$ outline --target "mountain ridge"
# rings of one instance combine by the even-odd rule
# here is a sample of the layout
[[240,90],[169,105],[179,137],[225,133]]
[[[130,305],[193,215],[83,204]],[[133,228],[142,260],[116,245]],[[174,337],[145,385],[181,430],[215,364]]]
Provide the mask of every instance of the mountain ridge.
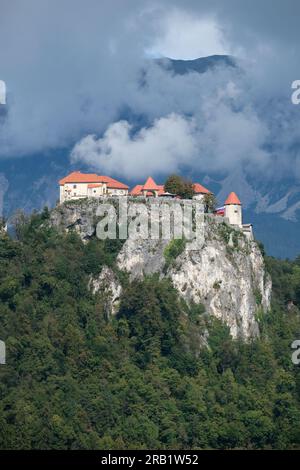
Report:
[[[234,190],[239,194],[245,210],[246,222],[255,222],[259,224],[255,233],[265,245],[270,255],[286,258],[295,258],[300,252],[300,184],[295,180],[270,181],[263,179],[263,175],[249,177],[241,166],[237,166],[234,171],[223,174],[193,174],[193,178],[213,189],[221,205],[228,193]],[[93,169],[83,164],[75,166],[69,161],[70,147],[64,149],[49,151],[43,154],[4,160],[0,161],[0,214],[9,217],[19,208],[29,212],[35,209],[40,209],[47,205],[53,208],[58,198],[58,192],[57,181],[74,169],[79,169],[83,171],[89,171]],[[224,67],[237,67],[234,60],[231,56],[211,56],[188,61],[165,59],[157,59],[162,66],[171,68],[175,74],[194,73],[204,73],[211,68]],[[164,181],[167,175],[154,175],[158,181]],[[132,186],[139,181],[129,181],[123,178],[125,182]]]

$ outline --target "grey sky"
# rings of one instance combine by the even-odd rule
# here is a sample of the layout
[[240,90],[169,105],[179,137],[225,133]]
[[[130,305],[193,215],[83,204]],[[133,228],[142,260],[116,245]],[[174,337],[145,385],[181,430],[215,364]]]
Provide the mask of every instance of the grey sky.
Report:
[[[300,108],[292,107],[289,100],[291,82],[300,77],[300,68],[298,48],[300,31],[298,20],[300,16],[300,2],[275,0],[210,0],[204,1],[100,0],[0,0],[0,79],[6,80],[9,111],[5,124],[0,128],[0,156],[10,158],[78,143],[72,158],[89,162],[97,169],[113,171],[117,166],[126,177],[138,172],[167,172],[169,168],[176,170],[185,162],[202,170],[219,171],[241,164],[250,169],[253,162],[272,172],[275,160],[286,174],[293,164],[293,173],[300,178],[300,155],[290,148],[299,141]],[[193,58],[214,53],[231,53],[242,60],[243,74],[230,74],[225,70],[203,76],[174,77],[152,65],[149,56],[163,53],[176,58]],[[120,113],[124,107],[144,116],[147,123],[146,128],[134,136],[131,122],[119,123]],[[147,72],[147,89],[141,90],[138,82],[142,66]],[[178,149],[173,129],[182,133],[182,146]],[[270,141],[276,142],[276,150],[270,150]],[[152,152],[153,157],[149,166],[149,156]],[[95,137],[84,140],[89,134]],[[87,148],[88,141],[93,148]]]

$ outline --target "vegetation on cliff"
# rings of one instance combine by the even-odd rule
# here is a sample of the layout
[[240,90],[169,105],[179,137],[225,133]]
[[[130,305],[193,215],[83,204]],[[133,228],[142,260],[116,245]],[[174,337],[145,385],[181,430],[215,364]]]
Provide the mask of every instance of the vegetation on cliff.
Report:
[[[272,312],[260,318],[261,337],[249,344],[232,340],[227,327],[206,315],[201,305],[187,307],[167,280],[160,281],[156,276],[130,284],[126,276],[119,275],[124,288],[118,316],[107,322],[100,293],[94,296],[87,288],[90,276],[98,273],[105,264],[115,269],[115,259],[120,247],[117,242],[101,242],[97,239],[84,245],[75,233],[61,234],[43,223],[50,215],[45,211],[40,215],[34,215],[29,221],[19,220],[16,241],[3,234],[0,238],[0,333],[7,346],[7,366],[0,366],[0,449],[54,448],[59,449],[117,449],[144,448],[148,449],[221,448],[300,448],[300,368],[292,364],[290,344],[300,337],[299,309],[290,302],[300,305],[300,258],[292,262],[266,259],[274,284]],[[208,346],[200,347],[204,337]]]

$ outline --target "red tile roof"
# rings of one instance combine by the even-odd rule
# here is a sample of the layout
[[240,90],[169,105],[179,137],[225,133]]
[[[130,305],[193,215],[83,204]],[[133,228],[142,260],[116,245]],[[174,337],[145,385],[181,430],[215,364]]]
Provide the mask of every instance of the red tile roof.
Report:
[[134,196],[141,195],[142,195],[142,189],[143,185],[137,185],[130,191],[130,195]]
[[[157,185],[153,179],[152,177],[149,177],[144,185],[137,185],[130,191],[130,195],[135,196],[143,195],[143,190],[151,191],[158,191],[159,196],[164,193],[165,189],[164,190],[164,185]],[[198,183],[194,183],[193,186],[194,192],[197,194],[213,194],[209,190],[200,184]]]
[[88,184],[88,188],[97,188],[102,186],[102,184],[98,183],[100,184],[95,183],[95,185],[93,182],[92,184]]
[[195,194],[212,194],[209,190],[200,184],[199,183],[195,183],[194,182],[193,187]]
[[101,182],[102,182],[106,183],[108,188],[117,189],[128,189],[129,187],[129,186],[118,181],[110,177],[105,176],[101,176],[98,178],[101,178]]
[[152,177],[149,176],[146,182],[143,187],[143,190],[159,190],[159,187],[155,182]]
[[59,181],[59,185],[63,185],[67,183],[106,183],[108,188],[119,189],[128,189],[128,186],[112,178],[107,176],[103,176],[95,174],[88,174],[82,173],[78,171],[74,171],[64,178]]
[[164,185],[158,185],[158,194],[159,196],[165,192],[164,187]]
[[59,181],[59,185],[63,185],[66,183],[88,183],[100,181],[98,175],[94,174],[86,174],[76,171],[74,171],[64,178]]
[[241,203],[237,195],[233,192],[231,192],[225,202],[225,205],[230,205],[232,204],[237,205],[241,205]]
[[[133,196],[143,196],[143,190],[145,189],[144,185],[136,185],[130,192],[129,194]],[[157,189],[154,190],[158,192],[158,195],[160,195],[164,193],[164,185],[156,185]],[[154,194],[150,191],[148,191],[146,195],[152,195]]]

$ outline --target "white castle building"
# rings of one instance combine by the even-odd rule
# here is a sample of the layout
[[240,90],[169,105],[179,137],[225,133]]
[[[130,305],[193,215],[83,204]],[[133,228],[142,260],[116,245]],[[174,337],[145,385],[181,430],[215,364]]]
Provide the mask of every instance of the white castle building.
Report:
[[87,174],[75,171],[59,181],[60,191],[60,203],[71,200],[76,200],[80,199],[107,196],[124,196],[128,195],[128,186],[110,177],[93,174]]
[[[153,178],[149,176],[144,184],[138,184],[129,192],[129,188],[126,184],[107,176],[103,176],[95,174],[86,174],[79,171],[75,171],[59,181],[60,191],[60,203],[67,201],[88,198],[95,198],[111,196],[153,197],[168,198],[174,198],[179,197],[175,194],[171,194],[165,191],[164,185],[157,185]],[[218,208],[215,212],[215,216],[223,216],[230,225],[240,228],[249,239],[253,238],[252,224],[243,224],[242,215],[242,205],[237,195],[233,192],[231,192],[225,202],[223,207]],[[207,195],[213,195],[213,193],[199,183],[193,183],[194,194],[194,198],[202,202]]]

